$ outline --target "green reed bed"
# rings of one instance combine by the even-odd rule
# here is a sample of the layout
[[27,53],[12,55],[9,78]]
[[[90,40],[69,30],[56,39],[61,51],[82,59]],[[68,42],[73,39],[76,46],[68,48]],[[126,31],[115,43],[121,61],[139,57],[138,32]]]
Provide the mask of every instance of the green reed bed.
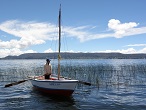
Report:
[[[143,85],[146,84],[146,65],[112,65],[92,64],[89,64],[85,65],[62,65],[61,68],[61,74],[62,76],[83,81],[89,82],[99,87],[109,87],[113,86],[117,87],[122,86],[139,85]],[[39,75],[43,75],[43,67],[34,67],[32,68],[8,68],[4,70],[2,69],[0,69],[0,81],[2,81],[7,82],[7,81],[11,82],[18,81],[24,79],[25,79],[29,76]],[[53,74],[56,73],[57,73],[57,66],[53,67]]]
[[102,86],[106,86],[104,87],[111,86],[120,86],[137,85],[142,85],[146,83],[146,65],[123,65],[117,66],[109,65],[105,65],[89,64],[91,65],[87,65],[67,66],[63,66],[61,69],[62,75],[65,76],[72,77],[70,78],[86,81],[92,83],[93,85]]

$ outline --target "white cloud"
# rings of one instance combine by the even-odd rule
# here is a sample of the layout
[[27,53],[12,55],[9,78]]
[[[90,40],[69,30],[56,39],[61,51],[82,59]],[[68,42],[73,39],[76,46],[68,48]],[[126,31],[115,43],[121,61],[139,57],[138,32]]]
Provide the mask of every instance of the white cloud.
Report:
[[5,57],[9,55],[15,56],[13,55],[19,55],[23,53],[23,51],[22,53],[19,49],[15,48],[13,49],[0,49],[0,54],[1,52],[0,57],[1,58]]
[[73,53],[75,52],[72,50],[66,52]]
[[146,44],[130,44],[125,46],[126,47],[136,47],[145,46],[146,48]]
[[102,33],[94,34],[88,30],[93,29],[93,27],[89,26],[83,26],[74,28],[72,27],[66,27],[64,28],[64,32],[68,34],[67,35],[71,37],[75,37],[79,39],[82,43],[83,42],[96,39],[107,38],[111,37],[120,38],[127,36],[138,35],[138,34],[142,34],[146,33],[146,27],[142,27],[138,28],[136,27],[140,24],[138,23],[132,22],[126,23],[122,23],[118,20],[114,19],[110,19],[112,20],[109,20],[108,25],[108,29],[109,31],[105,33]]
[[23,51],[19,50],[21,49],[14,48],[12,49],[0,49],[0,54],[1,52],[0,57],[1,58],[5,57],[9,55],[13,56],[17,56],[24,53],[36,53],[36,51],[31,50]]
[[87,30],[93,29],[92,28],[94,27],[86,26],[83,26],[79,27],[75,27],[77,28],[70,27],[66,27],[65,26],[64,31],[67,35],[65,36],[74,37],[78,39],[82,42],[88,41],[91,40],[105,38],[112,37],[115,35],[112,33],[107,33],[109,34],[103,33],[105,34],[101,33],[103,34],[93,34]]
[[125,23],[122,24],[119,20],[114,19],[110,19],[112,20],[109,20],[108,26],[111,31],[112,29],[115,33],[115,37],[120,38],[124,36],[133,29],[133,28],[138,26],[138,23],[133,22]]
[[117,50],[112,50],[98,51],[99,52],[104,52],[109,53],[114,52],[126,54],[133,54],[142,53],[146,53],[146,48],[145,48],[138,50],[137,50],[133,48],[129,48],[127,49],[123,49],[119,50],[121,49]]
[[43,23],[31,22],[23,22],[16,20],[10,20],[12,21],[7,21],[1,24],[0,25],[0,30],[1,30],[18,38],[17,39],[19,38],[19,40],[13,39],[14,40],[6,41],[0,41],[0,44],[1,48],[23,48],[27,47],[31,45],[36,45],[45,43],[45,40],[49,40],[56,39],[55,34],[54,34],[56,31],[56,26],[52,24]]
[[[18,55],[22,53],[26,53],[25,52],[21,50],[30,46],[37,45],[45,43],[46,40],[54,40],[58,39],[58,27],[55,25],[50,23],[44,22],[41,23],[32,21],[31,22],[27,22],[16,20],[10,20],[0,24],[0,30],[5,32],[13,36],[13,39],[12,39],[8,41],[2,41],[0,38],[0,51],[2,54],[2,56],[11,55],[12,55],[12,51],[14,55]],[[110,19],[108,23],[108,27],[110,31],[108,31],[105,33],[98,33],[96,34],[91,32],[93,28],[95,31],[96,26],[92,26],[86,25],[88,26],[69,27],[64,27],[62,31],[66,34],[67,37],[74,37],[78,39],[82,42],[88,41],[91,40],[105,38],[111,37],[120,38],[127,36],[137,35],[138,34],[142,34],[146,33],[146,27],[141,27],[137,28],[137,25],[138,27],[139,23],[132,22],[126,23],[122,23],[118,20],[114,19]],[[113,50],[116,51],[121,51],[125,53],[128,52],[135,52],[136,50],[132,49],[124,50]],[[53,52],[53,50],[49,49],[44,52]],[[0,35],[0,36],[4,37],[6,35]],[[146,50],[144,49],[138,52],[144,51]],[[129,46],[133,46],[131,45],[126,45]],[[8,40],[8,36],[7,34],[7,38]]]
[[[23,53],[33,53],[36,51],[30,50],[26,51],[22,51],[22,49],[33,45],[37,45],[45,43],[46,40],[53,40],[57,39],[57,35],[53,34],[56,32],[56,25],[46,23],[30,22],[24,22],[16,20],[9,20],[11,21],[7,21],[0,24],[0,30],[5,32],[11,35],[13,35],[14,38],[8,41],[2,41],[0,38],[0,53],[3,53],[0,56],[0,58],[10,55],[19,55]],[[0,36],[4,37],[4,35],[2,35]],[[8,34],[7,37],[8,39]]]
[[114,37],[117,38],[123,38],[121,37],[136,35],[141,34],[145,34],[146,32],[146,27],[135,28],[140,24],[138,23],[133,22],[125,23],[122,24],[119,20],[112,19],[110,20],[109,21],[108,26],[109,30],[114,31]]
[[[48,53],[59,52],[57,51],[53,51],[50,47],[49,49],[44,51],[44,53]],[[68,50],[70,51],[60,51],[62,52],[66,52],[73,53],[75,51],[71,50]]]
[[31,50],[25,50],[27,51],[23,51],[23,53],[37,53],[37,51]]
[[[1,30],[8,33],[12,35],[20,38],[19,43],[20,48],[21,46],[20,44],[24,44],[22,47],[23,49],[23,46],[26,47],[30,45],[35,45],[45,43],[45,40],[54,40],[58,39],[58,35],[57,33],[58,29],[57,29],[56,25],[49,23],[44,22],[42,23],[32,21],[30,22],[24,22],[16,20],[9,20],[11,21],[7,21],[0,24],[0,30]],[[122,23],[118,20],[114,19],[110,19],[108,23],[108,27],[110,31],[110,33],[102,33],[94,34],[90,31],[89,33],[89,30],[91,30],[94,28],[96,28],[96,26],[92,26],[86,25],[88,26],[69,27],[64,27],[63,30],[67,35],[69,37],[73,37],[77,38],[82,42],[90,40],[105,38],[110,37],[121,38],[125,36],[129,36],[134,35],[146,33],[146,27],[136,28],[139,24],[139,23],[132,22],[126,23]],[[25,41],[25,43],[23,42]]]
[[142,49],[138,52],[141,53],[146,53],[146,47]]
[[50,47],[49,49],[44,51],[44,53],[53,53],[54,52]]

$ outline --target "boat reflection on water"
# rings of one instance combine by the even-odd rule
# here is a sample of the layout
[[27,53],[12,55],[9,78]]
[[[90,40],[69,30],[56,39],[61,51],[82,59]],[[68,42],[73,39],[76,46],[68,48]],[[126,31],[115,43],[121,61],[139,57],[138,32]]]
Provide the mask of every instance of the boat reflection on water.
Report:
[[[72,95],[67,97],[61,96],[63,95],[59,95],[47,94],[46,92],[46,94],[42,92],[38,91],[36,91],[36,90],[33,86],[33,91],[31,93],[34,100],[35,98],[35,101],[39,102],[41,101],[41,105],[43,102],[44,106],[43,104],[44,107],[39,107],[42,108],[47,108],[45,109],[51,108],[56,110],[63,109],[74,110],[78,110],[78,107],[74,105],[76,105],[76,102],[73,96]],[[35,104],[37,102],[33,103]],[[48,107],[49,106],[51,107]]]

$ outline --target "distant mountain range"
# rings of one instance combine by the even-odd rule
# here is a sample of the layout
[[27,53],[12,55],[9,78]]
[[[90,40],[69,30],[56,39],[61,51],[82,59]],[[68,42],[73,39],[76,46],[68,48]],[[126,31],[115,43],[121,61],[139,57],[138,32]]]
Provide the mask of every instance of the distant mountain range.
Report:
[[[129,54],[113,53],[61,53],[61,58],[64,59],[146,59],[146,54]],[[22,54],[18,56],[8,56],[0,59],[44,59],[48,58],[53,59],[57,59],[58,55],[58,53],[25,53],[27,54]]]

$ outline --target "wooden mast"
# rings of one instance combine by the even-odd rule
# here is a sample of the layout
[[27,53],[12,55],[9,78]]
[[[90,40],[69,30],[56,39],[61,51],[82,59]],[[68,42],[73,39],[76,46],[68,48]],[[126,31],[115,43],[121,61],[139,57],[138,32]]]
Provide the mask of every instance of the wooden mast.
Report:
[[61,57],[60,53],[61,43],[61,5],[60,3],[59,16],[59,42],[58,46],[59,44],[58,51],[58,81],[60,77],[60,61]]

